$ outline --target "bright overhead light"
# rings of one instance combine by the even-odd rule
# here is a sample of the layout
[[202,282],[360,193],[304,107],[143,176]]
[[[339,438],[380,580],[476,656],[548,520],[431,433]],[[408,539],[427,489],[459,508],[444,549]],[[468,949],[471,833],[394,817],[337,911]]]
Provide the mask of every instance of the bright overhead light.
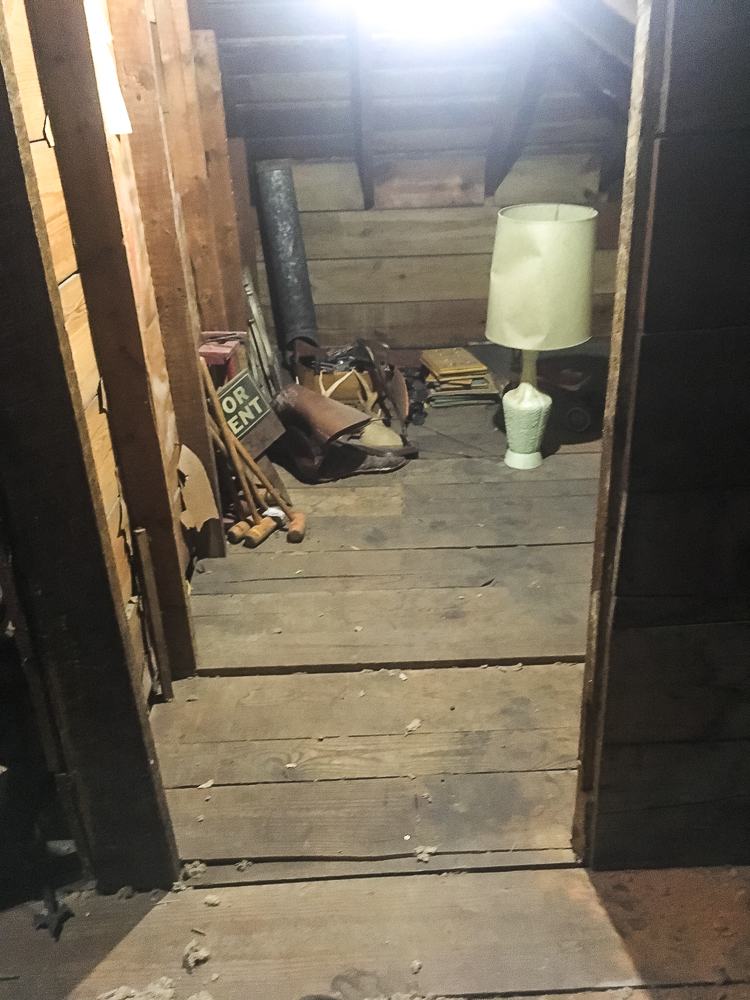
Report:
[[549,6],[549,0],[320,0],[327,6],[350,9],[354,8],[362,20],[373,33],[427,40],[476,37],[511,28]]

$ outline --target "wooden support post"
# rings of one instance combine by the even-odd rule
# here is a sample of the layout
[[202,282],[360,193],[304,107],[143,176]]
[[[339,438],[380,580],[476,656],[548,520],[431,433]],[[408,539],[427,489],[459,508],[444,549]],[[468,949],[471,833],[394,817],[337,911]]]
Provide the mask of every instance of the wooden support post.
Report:
[[602,116],[611,119],[612,133],[602,152],[602,161],[600,175],[600,191],[608,191],[623,178],[631,85],[631,68],[607,52],[584,34],[562,14],[551,14],[542,24],[545,37],[555,54],[563,71],[579,92],[586,97]]
[[[110,20],[120,83],[133,130],[130,145],[166,360],[179,440],[194,452],[206,469],[218,502],[218,483],[213,450],[208,432],[206,408],[199,368],[200,324],[192,274],[184,240],[184,222],[180,202],[175,193],[163,117],[159,100],[152,27],[140,0],[119,0],[110,6]],[[203,556],[221,556],[225,554],[223,529],[217,521]]]
[[169,654],[163,628],[158,592],[151,556],[148,535],[144,528],[136,528],[133,533],[133,538],[138,557],[145,607],[145,611],[153,649],[156,671],[163,698],[169,702],[174,698]]
[[258,231],[257,215],[251,201],[245,140],[241,138],[230,138],[228,144],[229,167],[236,215],[242,267],[249,270],[254,290],[258,288],[257,247],[256,235]]
[[731,1],[639,2],[609,380],[605,417],[580,752],[581,765],[573,846],[593,868],[648,868],[746,864],[750,861],[748,779],[750,772],[750,693],[747,682],[750,642],[747,559],[750,464],[747,429],[750,418],[750,288],[747,277],[750,190],[750,6]]
[[221,275],[228,330],[243,330],[247,328],[246,306],[242,284],[242,267],[229,161],[221,79],[215,35],[213,31],[204,30],[191,32],[200,121],[205,153],[205,158],[217,253]]
[[560,13],[586,37],[592,40],[597,46],[631,70],[633,64],[633,53],[635,30],[634,24],[612,8],[596,0],[567,0],[564,4],[556,5]]
[[0,208],[0,436],[0,488],[18,592],[60,740],[65,773],[58,774],[58,783],[72,783],[87,843],[81,847],[88,854],[101,889],[110,892],[126,884],[142,890],[170,885],[178,873],[177,855],[140,684],[138,661],[124,612],[115,562],[55,276],[10,54],[4,19],[0,12]]
[[201,129],[188,15],[184,0],[155,0],[161,74],[163,83],[162,102],[175,187],[180,197],[185,220],[187,243],[195,284],[202,330],[229,330],[213,221],[203,140]]
[[511,170],[522,152],[533,121],[539,97],[543,91],[547,76],[546,66],[539,57],[538,44],[530,35],[519,38],[518,46],[508,68],[506,85],[502,93],[502,99],[498,104],[498,117],[488,144],[485,168],[485,197],[492,197],[499,186]]
[[356,157],[366,211],[374,207],[375,200],[374,189],[372,62],[371,29],[363,17],[352,5],[351,22],[349,32],[350,39],[352,127],[354,134]]
[[95,354],[106,393],[108,415],[123,492],[132,525],[149,531],[165,632],[174,676],[181,677],[194,673],[196,665],[189,608],[184,584],[185,550],[180,522],[177,474],[179,447],[155,299],[129,153],[128,135],[108,136],[105,130],[83,0],[28,0],[27,10],[44,102],[55,139],[55,150],[85,296]]

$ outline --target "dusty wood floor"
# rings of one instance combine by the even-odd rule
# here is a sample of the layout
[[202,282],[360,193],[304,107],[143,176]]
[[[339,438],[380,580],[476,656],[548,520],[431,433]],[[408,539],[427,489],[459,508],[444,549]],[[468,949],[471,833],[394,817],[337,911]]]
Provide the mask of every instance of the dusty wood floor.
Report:
[[[301,546],[289,546],[280,532],[256,551],[236,548],[226,560],[208,560],[194,579],[194,606],[202,676],[177,684],[174,703],[155,706],[151,717],[181,857],[223,865],[223,882],[404,872],[575,863],[569,850],[598,465],[597,452],[556,454],[531,473],[517,473],[501,464],[506,438],[494,425],[495,406],[434,411],[416,432],[423,456],[395,475],[363,477],[319,488],[292,484],[293,500],[310,513],[308,535]],[[232,864],[244,859],[254,862],[241,879]],[[416,860],[424,847],[433,849],[429,860]]]
[[[446,421],[425,428],[425,458],[396,476],[355,481],[302,494],[312,514],[310,538],[298,549],[276,539],[257,553],[240,552],[195,579],[205,675],[178,683],[176,701],[152,712],[158,752],[182,856],[210,862],[185,892],[122,900],[77,896],[59,944],[33,929],[29,906],[0,915],[0,1000],[90,1000],[123,985],[140,988],[164,975],[175,980],[176,1000],[189,1000],[205,989],[213,1000],[298,1000],[313,996],[357,1000],[401,993],[508,1000],[748,1000],[750,996],[750,869],[590,874],[576,866],[568,846],[579,711],[583,631],[590,567],[596,454],[556,454],[536,474],[512,474],[497,462],[504,442],[493,432],[451,443]],[[212,953],[190,976],[181,964],[184,948],[196,936]],[[436,847],[427,861],[416,860],[414,848]],[[204,903],[209,888],[220,905]]]
[[237,674],[286,669],[327,669],[385,665],[445,665],[576,660],[584,655],[600,445],[598,441],[565,447],[532,472],[517,472],[502,465],[506,437],[494,426],[495,405],[436,411],[412,433],[422,449],[420,459],[390,475],[353,478],[334,485],[309,487],[292,484],[293,501],[309,512],[308,535],[301,546],[288,545],[282,532],[274,535],[257,551],[234,547],[226,560],[206,560],[193,579],[193,603],[201,674]]
[[[220,905],[205,906],[206,890],[120,900],[110,897],[70,898],[75,917],[66,924],[60,943],[33,929],[29,906],[0,914],[0,973],[20,977],[0,982],[1,1000],[91,1000],[124,984],[139,989],[165,975],[175,980],[176,1000],[189,1000],[205,989],[214,1000],[299,1000],[310,995],[355,1000],[400,992],[434,996],[550,1000],[746,1000],[750,995],[750,868],[598,873],[567,869],[311,881],[214,889]],[[181,964],[184,947],[197,936],[212,956],[189,976]]]

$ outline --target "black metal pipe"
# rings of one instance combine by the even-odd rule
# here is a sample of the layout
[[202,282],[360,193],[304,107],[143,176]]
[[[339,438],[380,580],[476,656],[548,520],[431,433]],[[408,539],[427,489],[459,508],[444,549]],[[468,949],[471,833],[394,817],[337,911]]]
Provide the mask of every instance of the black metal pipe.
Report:
[[259,224],[277,339],[282,353],[286,356],[293,341],[298,338],[317,346],[319,338],[291,164],[289,160],[269,160],[255,163],[255,174]]

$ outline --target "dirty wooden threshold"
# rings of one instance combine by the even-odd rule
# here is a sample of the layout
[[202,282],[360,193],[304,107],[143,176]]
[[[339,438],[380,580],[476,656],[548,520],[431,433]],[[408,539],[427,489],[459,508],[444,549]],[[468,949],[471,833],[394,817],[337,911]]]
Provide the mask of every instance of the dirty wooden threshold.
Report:
[[416,862],[414,856],[365,860],[339,858],[330,860],[288,859],[255,863],[241,871],[236,867],[245,863],[244,859],[230,860],[225,863],[213,861],[207,864],[205,872],[185,880],[185,885],[197,889],[268,883],[385,877],[406,877],[443,874],[450,872],[513,871],[572,868],[580,867],[580,862],[569,849],[549,849],[534,851],[464,853],[460,855],[433,855],[428,864]]

